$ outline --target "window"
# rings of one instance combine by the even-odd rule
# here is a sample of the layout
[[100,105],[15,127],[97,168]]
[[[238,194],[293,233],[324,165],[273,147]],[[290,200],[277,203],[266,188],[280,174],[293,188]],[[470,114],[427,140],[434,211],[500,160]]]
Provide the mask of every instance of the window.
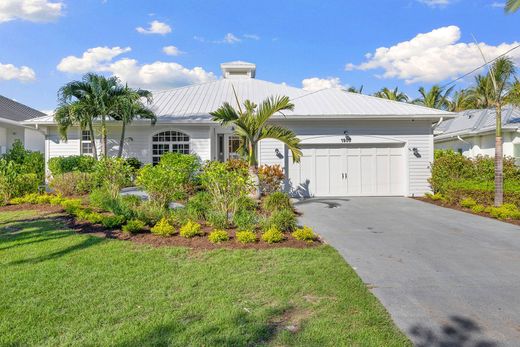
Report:
[[88,130],[83,130],[81,133],[81,154],[88,155],[94,154],[93,153],[93,149],[91,140],[90,135],[90,131]]
[[238,150],[240,146],[240,138],[237,136],[229,136],[228,143],[228,147],[229,159],[238,159],[239,157]]
[[159,162],[162,155],[168,152],[176,152],[186,154],[190,154],[190,140],[189,136],[183,133],[175,131],[166,131],[157,134],[153,136],[152,141],[152,162],[154,166]]

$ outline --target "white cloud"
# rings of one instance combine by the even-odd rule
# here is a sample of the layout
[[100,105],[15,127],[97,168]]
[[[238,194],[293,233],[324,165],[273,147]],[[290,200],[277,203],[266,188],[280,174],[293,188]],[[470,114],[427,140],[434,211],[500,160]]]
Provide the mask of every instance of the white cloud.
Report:
[[341,82],[340,78],[336,77],[321,78],[313,77],[302,80],[302,89],[309,91],[317,91],[322,89],[335,88],[341,89],[346,87]]
[[0,0],[0,23],[19,19],[35,22],[50,22],[55,20],[62,15],[64,5],[62,1],[34,0]]
[[81,57],[72,56],[68,56],[62,59],[56,68],[61,72],[79,73],[91,71],[99,71],[100,67],[105,63],[111,62],[115,57],[127,52],[132,51],[130,47],[123,48],[121,47],[94,47],[96,48],[91,48],[84,52]]
[[65,72],[81,73],[90,72],[103,72],[110,73],[119,77],[122,81],[126,82],[135,87],[147,88],[152,90],[176,87],[192,84],[208,82],[216,79],[216,76],[211,72],[207,72],[202,67],[187,68],[177,63],[157,61],[149,64],[140,64],[137,60],[133,59],[125,58],[113,61],[115,57],[126,52],[130,51],[130,47],[125,48],[115,47],[111,48],[105,47],[97,47],[89,49],[83,53],[81,57],[70,56],[63,59],[58,66],[58,70]]
[[260,36],[255,34],[244,34],[243,37],[247,39],[256,40],[260,40]]
[[137,32],[144,34],[157,34],[164,35],[169,33],[172,31],[171,27],[167,24],[166,23],[155,20],[150,23],[150,24],[148,28],[138,27],[136,28]]
[[420,2],[430,7],[441,7],[449,5],[453,3],[455,1],[451,0],[417,0]]
[[494,8],[499,8],[503,9],[505,6],[506,5],[505,2],[500,2],[497,1],[493,2],[490,6]]
[[232,33],[227,33],[222,39],[214,40],[206,40],[206,38],[199,36],[193,36],[193,39],[200,42],[207,42],[217,44],[233,44],[241,42],[245,39],[250,40],[260,40],[260,36],[253,34],[245,34],[240,37]]
[[[345,70],[363,70],[382,69],[385,73],[376,76],[383,78],[396,78],[404,80],[407,84],[421,82],[434,83],[459,76],[483,64],[483,60],[476,44],[459,42],[461,35],[460,28],[456,26],[440,27],[427,33],[419,34],[409,41],[401,42],[389,48],[385,47],[377,48],[374,53],[366,53],[366,61],[357,65],[350,63],[345,66]],[[482,43],[478,45],[489,61],[519,44],[517,41],[511,43],[503,43],[495,46]],[[515,61],[520,62],[520,52],[516,51],[510,55]]]
[[241,41],[241,39],[236,36],[232,33],[227,33],[221,41],[221,43],[226,43],[231,44],[236,43]]
[[17,67],[12,64],[4,64],[0,63],[0,80],[18,80],[24,82],[31,81],[36,79],[36,75],[33,69],[26,66]]
[[184,53],[175,46],[171,45],[163,47],[163,52],[168,55],[173,56],[177,56],[183,53]]

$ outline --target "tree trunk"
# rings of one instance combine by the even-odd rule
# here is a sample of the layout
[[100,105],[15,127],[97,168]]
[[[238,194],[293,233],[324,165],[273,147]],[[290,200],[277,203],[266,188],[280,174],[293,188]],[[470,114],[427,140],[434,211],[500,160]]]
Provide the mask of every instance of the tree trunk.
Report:
[[494,202],[497,207],[503,205],[503,149],[502,132],[501,109],[501,105],[498,103],[496,106],[496,132],[495,155],[495,195]]
[[102,118],[101,130],[102,136],[102,155],[106,157],[107,155],[107,137],[106,120],[104,115]]
[[126,122],[124,121],[123,120],[122,129],[120,141],[118,153],[118,158],[121,158],[123,153],[123,149],[125,136],[126,126]]
[[94,130],[93,127],[92,122],[89,122],[89,127],[91,144],[92,146],[93,156],[96,161],[98,160],[97,150],[95,140]]
[[260,199],[261,192],[260,191],[260,182],[256,167],[254,166],[250,166],[249,169],[249,174],[251,179],[253,183],[253,189],[250,195],[251,198],[258,200]]

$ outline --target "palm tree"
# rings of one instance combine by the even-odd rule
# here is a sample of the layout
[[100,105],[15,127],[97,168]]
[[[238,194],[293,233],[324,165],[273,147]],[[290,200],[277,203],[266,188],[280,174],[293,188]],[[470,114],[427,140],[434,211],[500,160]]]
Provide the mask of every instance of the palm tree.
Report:
[[359,88],[353,87],[354,86],[348,87],[346,91],[348,92],[360,94],[363,94],[363,90],[364,86],[362,84]]
[[473,99],[471,95],[470,91],[463,89],[455,92],[449,104],[449,111],[454,112],[459,112],[470,109],[477,108],[474,105]]
[[469,91],[469,97],[472,101],[475,108],[484,109],[493,107],[493,102],[492,102],[494,90],[493,83],[490,75],[488,74],[486,75],[479,75],[475,76],[475,85]]
[[[99,117],[101,121],[102,154],[107,156],[107,135],[106,120],[112,112],[117,97],[124,93],[124,88],[117,77],[113,76],[108,78],[104,76],[92,73],[88,73],[83,76],[82,81],[73,81],[68,83],[59,90],[58,94],[61,105],[71,104],[75,101],[80,101],[84,112],[88,113],[92,120]],[[93,134],[91,130],[91,138],[93,138]],[[67,123],[63,123],[65,127]]]
[[421,96],[413,101],[413,103],[427,107],[445,110],[449,108],[449,97],[454,87],[450,87],[449,89],[445,90],[434,84],[428,92],[421,86],[418,90]]
[[391,90],[385,87],[386,88],[383,88],[379,91],[373,94],[377,97],[395,101],[404,102],[408,102],[409,98],[408,97],[405,93],[398,90],[398,87],[395,87],[395,89]]
[[[489,106],[495,108],[496,118],[495,162],[495,206],[499,206],[503,204],[503,150],[502,127],[502,106],[511,101],[516,103],[518,100],[514,97],[515,93],[515,84],[512,80],[515,74],[515,67],[513,61],[508,57],[499,57],[490,67],[486,79],[491,82],[491,87],[484,90],[486,94],[481,96],[481,100],[485,98],[489,102]],[[477,98],[480,95],[476,94]]]
[[259,182],[257,171],[258,166],[257,159],[257,149],[259,141],[265,139],[275,139],[285,144],[291,152],[293,157],[293,162],[299,162],[302,153],[299,146],[300,141],[292,131],[276,124],[268,124],[269,119],[276,114],[283,114],[283,111],[294,109],[294,105],[287,96],[272,96],[264,100],[259,106],[248,100],[244,102],[242,107],[234,90],[238,108],[234,109],[227,101],[215,111],[210,113],[213,117],[213,120],[218,122],[223,126],[233,125],[235,134],[240,138],[241,150],[245,153],[249,166],[249,171],[254,183],[255,187],[253,194],[257,199],[260,197]]
[[520,0],[508,0],[506,1],[505,10],[506,12],[511,13],[516,12],[520,7]]
[[157,118],[155,114],[146,104],[151,104],[152,100],[152,94],[149,90],[133,89],[125,85],[122,95],[118,96],[113,104],[111,117],[122,122],[121,136],[120,140],[118,153],[118,157],[122,157],[126,130],[126,126],[132,122],[135,118],[144,119],[150,119],[152,124],[155,124]]

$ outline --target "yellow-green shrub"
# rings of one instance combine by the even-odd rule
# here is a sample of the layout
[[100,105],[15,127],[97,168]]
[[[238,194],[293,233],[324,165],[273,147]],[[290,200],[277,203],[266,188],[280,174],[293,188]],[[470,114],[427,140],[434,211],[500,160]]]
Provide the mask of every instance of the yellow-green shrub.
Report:
[[134,234],[140,232],[144,229],[145,225],[145,223],[139,220],[134,220],[136,219],[128,221],[122,228],[122,231],[126,233]]
[[66,212],[71,214],[75,214],[81,207],[82,202],[81,199],[62,199],[61,204],[61,205]]
[[304,228],[300,228],[294,231],[292,234],[293,237],[298,240],[307,241],[311,242],[317,239],[317,236],[310,227],[304,226],[302,227]]
[[209,241],[216,244],[219,243],[230,240],[229,239],[229,235],[227,231],[223,230],[215,230],[211,232],[208,237]]
[[472,198],[466,198],[460,201],[461,208],[462,207],[467,208],[471,208],[476,205],[477,205],[477,202]]
[[198,235],[203,235],[203,232],[200,224],[192,221],[188,221],[187,223],[183,225],[180,229],[180,236],[187,238],[191,238]]
[[486,208],[485,206],[480,204],[477,204],[471,207],[472,212],[476,213],[480,213],[484,212]]
[[261,237],[264,242],[271,244],[280,242],[284,240],[284,236],[283,234],[280,230],[275,227],[272,227],[263,233]]
[[163,236],[170,236],[174,234],[175,232],[175,228],[169,223],[167,218],[163,217],[160,221],[156,223],[154,227],[151,228],[151,232],[156,235]]
[[124,216],[116,215],[112,215],[114,216],[103,216],[101,223],[103,227],[111,229],[117,228],[124,224],[125,220]]
[[249,243],[253,243],[257,241],[257,237],[255,233],[251,231],[240,231],[235,234],[235,236],[236,240],[241,243],[245,244]]
[[520,219],[520,212],[514,204],[505,204],[499,207],[492,207],[489,212],[490,214],[493,218],[502,219]]

